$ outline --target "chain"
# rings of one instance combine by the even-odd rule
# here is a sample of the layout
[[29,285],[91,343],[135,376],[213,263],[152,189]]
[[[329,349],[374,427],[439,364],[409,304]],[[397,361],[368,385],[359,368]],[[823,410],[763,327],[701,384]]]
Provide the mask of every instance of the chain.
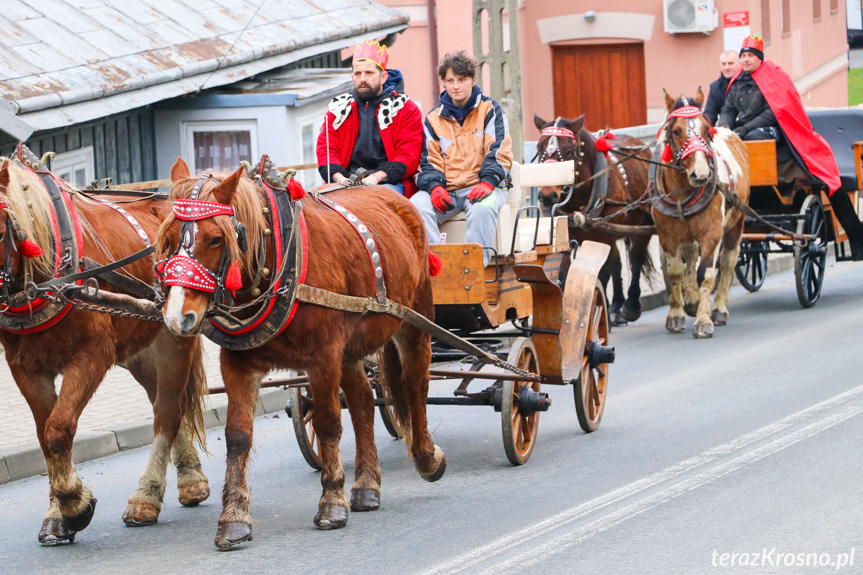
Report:
[[537,381],[541,378],[539,375],[517,367],[502,360],[498,360],[493,364],[496,366],[523,378],[530,381]]
[[163,323],[163,318],[134,313],[119,309],[87,303],[80,300],[51,292],[45,291],[39,294],[40,298],[55,302],[69,304],[77,309],[97,312],[125,318],[158,323]]

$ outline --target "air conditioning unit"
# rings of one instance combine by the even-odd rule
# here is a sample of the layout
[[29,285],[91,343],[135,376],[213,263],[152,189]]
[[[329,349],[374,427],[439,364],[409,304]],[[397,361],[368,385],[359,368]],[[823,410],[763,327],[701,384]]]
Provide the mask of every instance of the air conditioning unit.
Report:
[[699,33],[708,34],[718,27],[718,13],[714,5],[714,0],[663,0],[664,6],[664,31],[671,34],[688,33]]

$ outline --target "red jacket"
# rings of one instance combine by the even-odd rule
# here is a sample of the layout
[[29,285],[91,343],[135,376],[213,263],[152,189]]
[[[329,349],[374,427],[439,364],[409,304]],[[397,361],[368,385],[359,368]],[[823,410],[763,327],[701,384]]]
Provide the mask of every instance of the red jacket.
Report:
[[[407,167],[403,181],[406,197],[411,197],[417,190],[414,176],[418,169],[422,148],[423,132],[421,111],[406,95],[393,93],[390,97],[385,98],[378,107],[377,113],[378,125],[388,161],[402,163]],[[358,133],[359,121],[356,102],[350,94],[344,94],[335,98],[330,102],[317,143],[316,153],[318,166],[335,165],[347,167],[350,163]],[[329,141],[329,153],[327,153],[327,137]]]

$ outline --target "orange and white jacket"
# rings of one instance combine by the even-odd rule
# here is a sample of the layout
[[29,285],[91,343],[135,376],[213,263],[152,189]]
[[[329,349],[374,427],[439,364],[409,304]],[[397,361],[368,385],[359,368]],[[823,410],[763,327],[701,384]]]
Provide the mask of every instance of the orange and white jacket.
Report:
[[475,185],[482,181],[497,187],[501,187],[512,165],[512,142],[505,113],[496,101],[484,95],[480,95],[460,126],[448,108],[440,104],[427,114],[424,124],[424,139],[417,184],[418,189],[429,192],[438,184],[452,191]]

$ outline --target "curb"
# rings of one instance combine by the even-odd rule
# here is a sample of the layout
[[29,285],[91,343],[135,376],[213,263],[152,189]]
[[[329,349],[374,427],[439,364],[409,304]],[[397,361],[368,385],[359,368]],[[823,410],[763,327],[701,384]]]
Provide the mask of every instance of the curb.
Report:
[[[75,464],[104,457],[151,444],[154,437],[152,420],[138,423],[126,422],[108,426],[103,429],[78,432],[73,445],[73,460]],[[0,485],[19,480],[47,473],[44,457],[38,441],[10,448],[7,452],[0,453]],[[260,390],[255,417],[283,410],[287,401],[287,390],[274,388]],[[204,425],[207,430],[226,424],[227,397],[221,394],[208,400],[209,404],[204,413]]]

